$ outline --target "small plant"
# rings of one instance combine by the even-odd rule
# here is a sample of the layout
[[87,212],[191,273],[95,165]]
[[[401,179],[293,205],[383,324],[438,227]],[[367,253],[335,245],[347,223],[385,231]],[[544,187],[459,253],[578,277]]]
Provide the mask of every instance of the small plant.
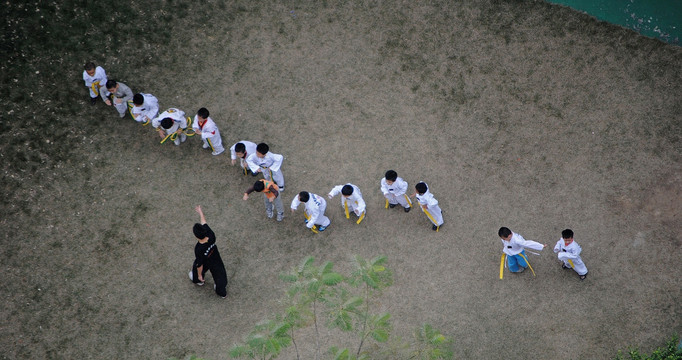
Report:
[[639,350],[635,348],[628,350],[627,355],[623,355],[621,351],[619,351],[615,359],[618,360],[624,360],[628,359],[635,360],[678,360],[682,359],[682,344],[678,335],[674,335],[670,340],[666,342],[665,346],[656,349],[649,355],[641,354]]
[[[405,358],[431,360],[452,358],[451,340],[427,324],[416,330],[413,343],[387,346],[383,350],[380,344],[388,343],[392,332],[391,315],[386,312],[374,313],[375,302],[384,289],[392,285],[393,279],[392,271],[386,267],[387,259],[384,255],[368,260],[358,256],[353,257],[354,268],[347,277],[333,270],[334,263],[328,261],[319,266],[315,266],[313,257],[307,256],[298,266],[287,273],[280,276],[282,280],[291,284],[286,292],[284,313],[264,322],[258,323],[242,344],[235,344],[228,354],[234,358],[263,359],[276,359],[284,348],[293,344],[297,359],[301,359],[297,341],[314,341],[314,359],[320,359],[322,355],[322,338],[319,327],[323,324],[329,329],[354,334],[357,341],[357,346],[332,346],[325,352],[334,360],[359,360],[390,356],[398,351]],[[314,339],[296,337],[296,331],[310,326],[314,327]],[[366,346],[370,341],[374,344],[369,351]]]

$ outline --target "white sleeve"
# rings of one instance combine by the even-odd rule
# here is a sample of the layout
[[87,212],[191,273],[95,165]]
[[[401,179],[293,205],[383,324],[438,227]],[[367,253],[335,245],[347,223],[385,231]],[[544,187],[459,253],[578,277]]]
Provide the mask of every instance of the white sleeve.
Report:
[[543,244],[530,240],[526,240],[521,237],[521,240],[517,241],[517,245],[518,244],[525,248],[529,248],[535,250],[539,250],[537,251],[543,250],[544,247]]
[[429,194],[430,196],[426,198],[427,206],[431,206],[430,207],[438,205],[438,200],[431,194]]
[[[247,156],[246,161],[247,165],[254,175],[258,171],[260,167],[253,161],[252,157],[257,155],[255,153]],[[298,206],[298,205],[299,204],[295,205]],[[297,196],[296,199],[297,201]]]
[[231,160],[236,160],[237,158],[235,150],[236,143],[230,147],[231,156]]
[[192,127],[195,131],[200,130],[198,118],[195,114],[195,116],[193,120]]
[[298,195],[297,193],[291,203],[291,208],[292,210],[296,210],[300,204],[300,201],[298,197]]
[[333,197],[339,194],[341,191],[343,187],[343,185],[339,185],[335,187],[329,192],[329,196]]
[[381,183],[380,181],[381,186],[381,190],[384,195],[388,195],[389,191],[388,192],[388,187],[385,181],[385,178],[382,178]]
[[85,86],[89,88],[91,86],[92,82],[89,81],[89,76],[86,71],[83,71],[83,80],[85,84]]
[[563,238],[560,238],[559,242],[558,240],[553,250],[555,252],[553,253],[558,253],[561,249],[561,243],[563,242]]
[[157,117],[153,119],[152,118],[152,123],[151,123],[154,128],[158,128],[160,125],[161,120],[163,120],[163,113],[162,115]]
[[280,170],[283,160],[284,157],[282,155],[278,154],[271,153],[271,155],[273,159],[273,163],[270,167],[270,169],[274,172],[276,172]]

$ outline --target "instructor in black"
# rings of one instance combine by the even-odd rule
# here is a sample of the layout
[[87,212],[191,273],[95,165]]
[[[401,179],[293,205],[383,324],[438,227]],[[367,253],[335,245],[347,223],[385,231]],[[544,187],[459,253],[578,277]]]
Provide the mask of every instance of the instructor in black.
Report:
[[193,232],[198,241],[195,247],[195,260],[192,269],[189,273],[190,280],[197,285],[204,285],[204,276],[207,271],[210,271],[214,281],[214,288],[217,295],[226,298],[226,287],[228,282],[225,268],[216,244],[216,238],[214,233],[207,224],[201,207],[199,204],[195,209],[200,216],[200,223],[194,223]]

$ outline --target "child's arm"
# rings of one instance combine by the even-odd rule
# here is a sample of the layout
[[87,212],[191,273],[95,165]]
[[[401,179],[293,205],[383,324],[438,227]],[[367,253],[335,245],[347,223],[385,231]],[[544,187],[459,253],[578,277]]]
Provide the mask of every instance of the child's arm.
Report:
[[202,210],[201,205],[197,205],[195,208],[195,210],[200,216],[200,224],[202,225],[206,224],[206,220],[204,214]]
[[335,186],[328,194],[328,198],[331,199],[340,193],[343,187],[343,185],[337,185],[339,186]]
[[298,195],[297,193],[294,197],[294,199],[292,200],[290,208],[291,208],[292,213],[295,212],[300,204],[300,200],[298,199]]
[[248,199],[250,192],[251,194],[254,190],[254,187],[252,186],[248,189],[247,189],[243,196],[243,200],[247,201],[246,200]]
[[280,170],[282,163],[284,158],[283,155],[271,153],[269,154],[271,155],[273,160],[273,164],[268,168],[274,172],[276,172]]

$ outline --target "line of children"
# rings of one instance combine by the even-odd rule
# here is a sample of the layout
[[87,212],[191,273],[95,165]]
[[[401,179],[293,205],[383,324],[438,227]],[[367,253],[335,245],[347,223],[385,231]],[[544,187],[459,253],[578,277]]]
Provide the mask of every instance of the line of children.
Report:
[[[96,104],[97,96],[101,97],[106,105],[115,107],[121,118],[125,117],[127,109],[135,121],[145,126],[151,122],[164,139],[169,136],[173,137],[173,142],[177,145],[186,140],[187,119],[184,118],[184,111],[182,120],[172,114],[172,108],[158,116],[159,107],[157,98],[151,94],[139,93],[133,94],[132,90],[126,84],[112,80],[107,80],[106,71],[100,66],[96,66],[93,62],[89,62],[84,65],[83,79],[89,91],[92,105]],[[192,124],[192,128],[195,134],[200,134],[204,144],[203,148],[210,148],[213,155],[219,155],[224,152],[219,129],[213,120],[209,116],[207,108],[200,108]],[[177,135],[172,136],[174,131]],[[155,124],[152,120],[157,120]]]

